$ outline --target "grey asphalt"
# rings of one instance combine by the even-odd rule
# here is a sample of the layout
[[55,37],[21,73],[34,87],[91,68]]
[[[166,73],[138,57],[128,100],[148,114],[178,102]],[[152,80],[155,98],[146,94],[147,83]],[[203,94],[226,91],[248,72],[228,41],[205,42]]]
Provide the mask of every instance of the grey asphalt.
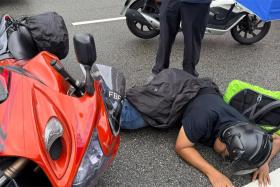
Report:
[[[149,74],[154,62],[158,42],[158,38],[147,40],[138,39],[129,32],[124,21],[77,26],[72,26],[71,22],[117,17],[124,1],[114,0],[39,0],[0,0],[0,13],[8,13],[13,16],[30,15],[52,10],[56,11],[64,17],[71,37],[76,33],[90,33],[94,35],[97,49],[97,63],[112,65],[124,73],[127,79],[127,87],[143,84]],[[181,160],[173,151],[178,129],[171,129],[164,131],[148,128],[143,130],[121,132],[121,145],[117,156],[112,166],[99,180],[98,186],[209,186],[210,184],[205,176],[198,171]],[[280,56],[280,22],[274,22],[268,36],[257,44],[249,46],[242,46],[235,42],[229,34],[222,36],[206,36],[203,45],[200,62],[197,69],[201,77],[212,77],[223,91],[231,80],[240,79],[273,90],[280,90],[280,70],[279,66]],[[200,145],[199,149],[209,162],[227,174],[237,187],[250,182],[250,176],[235,177],[228,174],[228,165],[209,148]],[[172,52],[171,67],[181,68],[183,48],[183,35],[179,33]],[[77,78],[81,78],[81,72],[75,58],[71,41],[71,49],[67,58],[64,62],[71,73]],[[280,154],[271,163],[271,170],[280,167]]]

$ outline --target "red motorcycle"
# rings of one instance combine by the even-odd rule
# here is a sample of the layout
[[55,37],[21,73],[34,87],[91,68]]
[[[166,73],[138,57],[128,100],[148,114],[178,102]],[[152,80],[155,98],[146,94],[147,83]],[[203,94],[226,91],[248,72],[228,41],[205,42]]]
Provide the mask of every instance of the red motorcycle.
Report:
[[[97,183],[97,178],[106,170],[115,158],[120,144],[119,125],[119,117],[122,106],[122,100],[125,90],[125,80],[123,74],[117,72],[114,68],[102,65],[93,65],[96,60],[96,53],[94,40],[92,36],[88,34],[75,35],[73,40],[77,58],[85,72],[85,82],[76,80],[64,69],[63,65],[57,57],[45,51],[38,52],[29,31],[16,20],[8,15],[4,15],[0,24],[0,186],[55,186],[59,187],[68,186],[92,186]],[[90,71],[93,66],[93,72]]]

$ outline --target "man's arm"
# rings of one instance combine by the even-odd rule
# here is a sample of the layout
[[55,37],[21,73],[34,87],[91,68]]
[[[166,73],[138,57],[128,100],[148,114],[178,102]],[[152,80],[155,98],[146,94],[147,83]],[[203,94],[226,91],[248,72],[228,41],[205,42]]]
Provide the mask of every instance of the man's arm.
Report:
[[274,134],[273,137],[273,143],[272,152],[267,162],[268,164],[272,159],[280,150],[280,136],[279,136],[276,134]]
[[233,186],[230,180],[205,160],[201,155],[195,148],[193,143],[189,140],[184,131],[184,130],[183,126],[180,130],[179,134],[177,139],[175,148],[177,153],[187,162],[205,174],[209,179],[211,183],[214,187],[216,186],[227,187],[231,187]]
[[255,180],[258,178],[259,186],[268,186],[266,185],[270,184],[269,169],[269,164],[272,159],[280,150],[280,136],[276,135],[273,135],[273,143],[272,152],[269,158],[266,162],[266,163],[261,166],[256,172],[254,172],[252,180],[254,181]]

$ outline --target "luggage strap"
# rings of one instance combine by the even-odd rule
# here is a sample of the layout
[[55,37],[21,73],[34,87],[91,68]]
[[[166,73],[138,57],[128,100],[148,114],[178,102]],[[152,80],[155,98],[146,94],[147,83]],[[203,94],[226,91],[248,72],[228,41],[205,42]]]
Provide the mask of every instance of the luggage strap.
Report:
[[264,116],[266,114],[270,111],[276,108],[279,108],[280,106],[280,100],[276,100],[278,101],[274,101],[268,104],[263,107],[250,118],[250,120],[255,120],[260,117]]
[[[255,121],[256,119],[261,117],[265,115],[272,110],[280,107],[280,100],[275,101],[268,104],[263,107],[257,112],[254,114],[252,118],[250,118],[250,120]],[[270,134],[272,134],[278,131],[279,129],[280,131],[280,126],[278,122],[277,127],[274,128],[269,131]]]
[[242,114],[244,115],[250,112],[249,119],[250,120],[254,120],[255,118],[254,119],[256,109],[259,104],[260,103],[262,99],[262,95],[260,93],[257,98],[257,100],[255,104],[245,110]]

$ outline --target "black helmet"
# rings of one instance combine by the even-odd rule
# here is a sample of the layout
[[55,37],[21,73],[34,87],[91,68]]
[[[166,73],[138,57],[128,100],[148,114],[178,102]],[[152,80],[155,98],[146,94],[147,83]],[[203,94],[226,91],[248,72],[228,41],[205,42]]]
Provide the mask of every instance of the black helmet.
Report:
[[219,131],[219,137],[222,142],[226,144],[229,155],[230,160],[232,164],[233,175],[242,175],[254,172],[256,170],[266,162],[270,156],[272,151],[272,136],[257,126],[249,123],[240,122],[226,126]]

